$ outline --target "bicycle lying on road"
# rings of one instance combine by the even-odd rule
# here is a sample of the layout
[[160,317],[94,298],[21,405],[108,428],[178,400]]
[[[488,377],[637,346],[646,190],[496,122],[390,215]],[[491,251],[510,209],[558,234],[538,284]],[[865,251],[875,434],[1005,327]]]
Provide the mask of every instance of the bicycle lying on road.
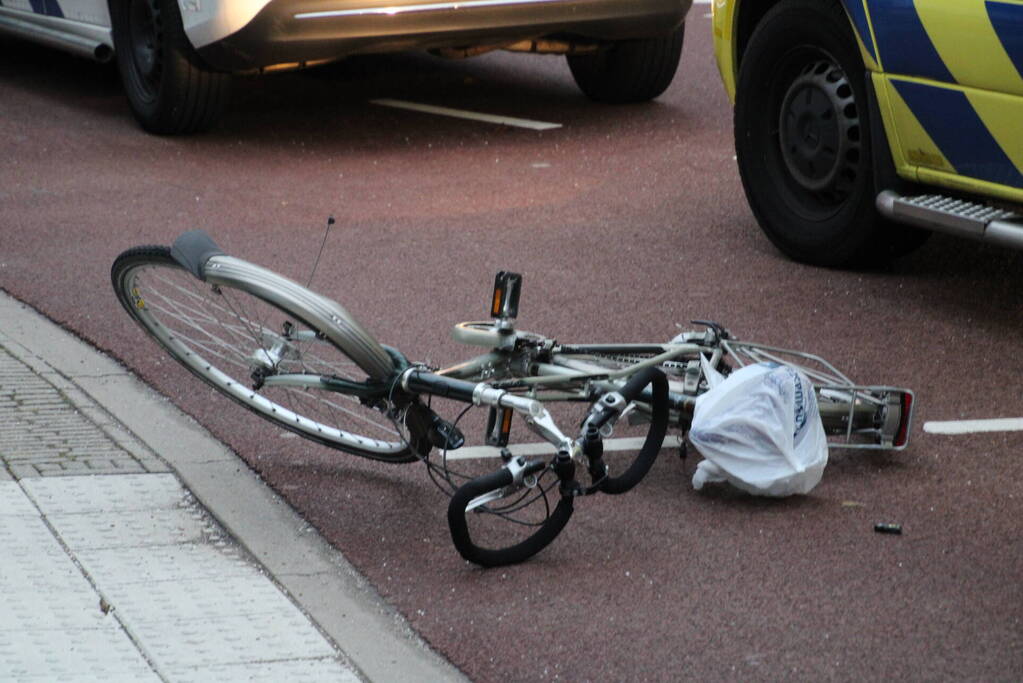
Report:
[[[525,561],[551,543],[569,521],[577,498],[598,493],[621,494],[635,487],[650,470],[671,428],[679,433],[670,442],[683,450],[697,397],[707,390],[706,366],[724,374],[751,363],[772,362],[798,368],[813,381],[822,420],[833,447],[899,449],[907,446],[913,393],[897,387],[856,385],[820,356],[735,339],[716,322],[693,321],[700,329],[679,334],[670,343],[568,344],[515,328],[522,277],[502,271],[495,280],[489,321],[458,323],[452,332],[456,341],[488,350],[454,366],[440,369],[409,361],[399,350],[378,343],[341,305],[265,268],[225,254],[204,231],[184,233],[172,246],[141,246],[123,252],[112,265],[112,284],[123,307],[172,357],[213,388],[279,426],[321,444],[359,456],[392,463],[424,462],[432,479],[451,496],[447,516],[454,545],[464,558],[485,567]],[[433,407],[434,396],[466,405],[488,408],[483,447],[466,447],[460,416],[452,422],[441,418]],[[515,413],[543,443],[510,444],[511,426]]]

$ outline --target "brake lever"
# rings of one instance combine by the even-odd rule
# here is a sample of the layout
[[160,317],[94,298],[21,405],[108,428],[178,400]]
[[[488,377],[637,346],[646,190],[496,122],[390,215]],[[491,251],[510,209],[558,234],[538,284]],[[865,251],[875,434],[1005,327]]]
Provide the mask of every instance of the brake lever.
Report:
[[512,482],[506,486],[481,495],[471,500],[464,510],[469,511],[482,506],[490,502],[504,497],[513,493],[522,486],[525,479],[546,469],[547,463],[541,458],[528,460],[522,456],[512,458],[504,466],[512,474]]
[[600,430],[613,419],[617,419],[626,407],[628,403],[622,394],[616,391],[603,395],[592,407],[582,426],[580,438],[584,438],[590,429]]

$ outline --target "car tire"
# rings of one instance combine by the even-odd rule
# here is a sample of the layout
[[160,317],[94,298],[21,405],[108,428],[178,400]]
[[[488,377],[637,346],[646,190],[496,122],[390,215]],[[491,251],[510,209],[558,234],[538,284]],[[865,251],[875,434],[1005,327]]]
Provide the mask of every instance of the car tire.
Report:
[[226,107],[230,83],[228,74],[212,72],[204,68],[184,33],[177,0],[111,0],[111,15],[113,36],[119,71],[133,114],[145,130],[155,134],[168,135],[199,132],[212,126]]
[[753,33],[742,59],[737,86],[734,120],[736,154],[741,180],[752,210],[765,234],[780,251],[796,260],[819,266],[875,265],[916,249],[929,233],[886,221],[875,209],[876,189],[873,154],[873,136],[884,132],[871,130],[865,68],[847,17],[838,0],[783,0],[767,13]]
[[607,103],[631,103],[648,101],[662,94],[672,82],[680,60],[684,34],[684,23],[667,36],[648,39],[616,42],[605,48],[592,53],[568,54],[567,59],[572,74],[578,86],[591,100]]

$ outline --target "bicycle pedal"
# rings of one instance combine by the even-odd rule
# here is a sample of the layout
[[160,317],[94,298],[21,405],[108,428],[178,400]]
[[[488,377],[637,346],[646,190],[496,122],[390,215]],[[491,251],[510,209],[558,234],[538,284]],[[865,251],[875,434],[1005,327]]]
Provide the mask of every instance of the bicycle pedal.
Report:
[[495,407],[491,407],[489,411],[487,424],[485,441],[487,445],[502,448],[506,447],[509,441],[510,430],[513,413],[512,409],[508,408],[501,408],[500,411]]

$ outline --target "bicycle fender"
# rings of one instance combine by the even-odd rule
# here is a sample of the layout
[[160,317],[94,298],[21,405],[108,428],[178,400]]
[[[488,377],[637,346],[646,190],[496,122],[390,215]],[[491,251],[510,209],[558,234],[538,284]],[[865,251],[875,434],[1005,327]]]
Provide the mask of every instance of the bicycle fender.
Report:
[[171,248],[171,256],[184,268],[201,280],[205,281],[204,267],[211,257],[226,254],[203,229],[196,229],[184,233],[177,238]]

